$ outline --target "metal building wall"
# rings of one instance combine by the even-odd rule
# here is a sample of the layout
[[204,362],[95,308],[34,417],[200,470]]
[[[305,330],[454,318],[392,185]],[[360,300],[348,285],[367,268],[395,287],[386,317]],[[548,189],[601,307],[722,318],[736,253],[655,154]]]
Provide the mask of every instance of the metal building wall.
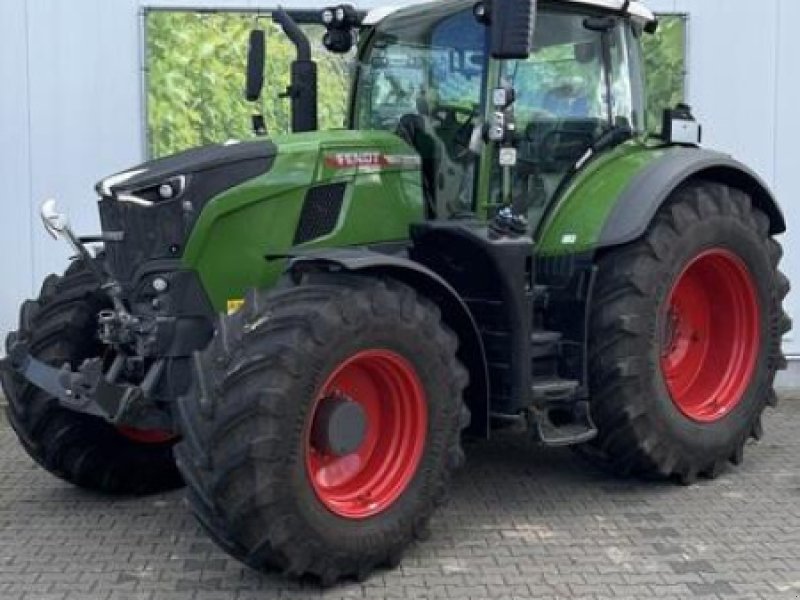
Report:
[[[36,285],[48,272],[62,270],[67,252],[63,245],[47,238],[39,227],[36,210],[42,198],[56,196],[81,232],[97,228],[92,185],[103,176],[142,160],[140,11],[143,6],[263,7],[273,3],[257,0],[1,0],[0,5],[0,206],[0,334],[13,325],[19,300],[32,294]],[[690,13],[689,98],[704,125],[707,145],[729,151],[756,169],[773,186],[786,211],[790,229],[800,231],[800,207],[794,202],[792,172],[800,169],[800,152],[795,141],[800,139],[800,120],[793,115],[800,103],[800,79],[794,74],[792,57],[800,56],[800,37],[791,35],[790,27],[800,19],[800,3],[795,0],[761,0],[756,11],[749,0],[649,0],[648,5],[658,11]],[[800,234],[785,238],[787,253],[784,267],[792,280],[800,282]],[[794,293],[786,303],[793,317],[800,323],[800,293]],[[284,6],[326,5],[318,0],[281,0]],[[789,336],[787,352],[800,356],[800,337]],[[386,3],[373,0],[359,4],[372,6]]]

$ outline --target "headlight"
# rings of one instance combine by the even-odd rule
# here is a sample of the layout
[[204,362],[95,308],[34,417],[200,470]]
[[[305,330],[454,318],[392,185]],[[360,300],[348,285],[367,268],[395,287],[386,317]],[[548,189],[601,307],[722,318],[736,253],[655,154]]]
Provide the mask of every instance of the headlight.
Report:
[[184,194],[187,184],[187,177],[183,175],[178,176],[174,176],[160,183],[146,186],[145,187],[122,190],[115,196],[117,200],[123,202],[128,202],[148,206],[161,201],[173,200],[179,198]]

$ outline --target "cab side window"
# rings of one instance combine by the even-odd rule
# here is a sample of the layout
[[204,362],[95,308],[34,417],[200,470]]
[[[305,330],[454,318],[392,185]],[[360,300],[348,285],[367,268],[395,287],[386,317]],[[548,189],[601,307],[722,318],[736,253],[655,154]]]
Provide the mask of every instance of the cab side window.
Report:
[[[512,197],[517,213],[527,213],[532,229],[536,227],[546,208],[575,167],[597,141],[614,128],[627,127],[634,131],[643,131],[643,95],[638,84],[639,64],[630,53],[630,24],[624,19],[591,21],[583,15],[542,11],[538,16],[532,55],[527,60],[505,61],[502,77],[518,91],[514,107],[517,129],[520,139],[517,165],[514,171]],[[493,186],[493,201],[499,201],[500,190]]]
[[517,99],[514,105],[517,128],[521,138],[514,182],[513,198],[518,212],[526,212],[530,221],[535,225],[566,174],[609,124],[606,63],[604,59],[603,33],[585,28],[585,16],[542,12],[538,17],[534,51],[527,60],[507,61],[503,75],[517,90]]

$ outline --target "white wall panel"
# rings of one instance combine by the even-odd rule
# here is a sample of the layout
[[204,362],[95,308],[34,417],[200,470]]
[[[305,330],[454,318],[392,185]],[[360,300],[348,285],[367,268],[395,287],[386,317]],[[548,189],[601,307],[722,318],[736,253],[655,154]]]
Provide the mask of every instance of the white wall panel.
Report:
[[[81,0],[77,3],[54,0],[28,0],[31,48],[30,69],[30,142],[34,157],[30,198],[35,205],[43,198],[54,196],[68,213],[77,231],[97,231],[98,225],[92,185],[103,175],[140,159],[139,88],[137,84],[138,40],[135,11],[124,3],[101,0]],[[62,270],[68,248],[35,230],[33,240],[34,273],[37,281],[49,272]]]
[[[784,237],[785,255],[783,268],[794,284],[794,288],[785,305],[796,325],[800,328],[800,206],[797,180],[800,175],[800,79],[798,72],[797,60],[800,55],[800,39],[796,32],[796,25],[800,20],[800,3],[796,0],[780,0],[776,31],[776,50],[775,63],[777,72],[776,89],[773,99],[776,113],[774,133],[775,163],[774,186],[786,215],[788,223],[788,234]],[[787,351],[794,355],[800,355],[800,336],[796,331],[789,335]]]
[[0,336],[4,336],[5,329],[16,322],[17,307],[20,299],[31,293],[33,279],[31,272],[32,257],[31,252],[30,179],[29,171],[31,158],[28,134],[28,124],[29,120],[27,18],[24,1],[0,1],[0,94],[0,212],[0,292]]

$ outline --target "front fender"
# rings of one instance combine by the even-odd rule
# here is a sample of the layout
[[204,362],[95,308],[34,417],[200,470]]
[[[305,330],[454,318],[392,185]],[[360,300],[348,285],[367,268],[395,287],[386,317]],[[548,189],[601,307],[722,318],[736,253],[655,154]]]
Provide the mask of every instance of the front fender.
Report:
[[489,384],[485,351],[477,323],[467,306],[453,287],[437,273],[418,263],[398,254],[387,254],[366,248],[341,248],[298,251],[293,252],[287,267],[287,274],[294,278],[306,272],[343,270],[347,272],[369,276],[390,277],[406,284],[435,303],[440,309],[444,323],[458,336],[459,342],[458,356],[469,372],[470,381],[465,394],[465,400],[471,411],[472,419],[469,429],[473,434],[488,438],[489,428]]

